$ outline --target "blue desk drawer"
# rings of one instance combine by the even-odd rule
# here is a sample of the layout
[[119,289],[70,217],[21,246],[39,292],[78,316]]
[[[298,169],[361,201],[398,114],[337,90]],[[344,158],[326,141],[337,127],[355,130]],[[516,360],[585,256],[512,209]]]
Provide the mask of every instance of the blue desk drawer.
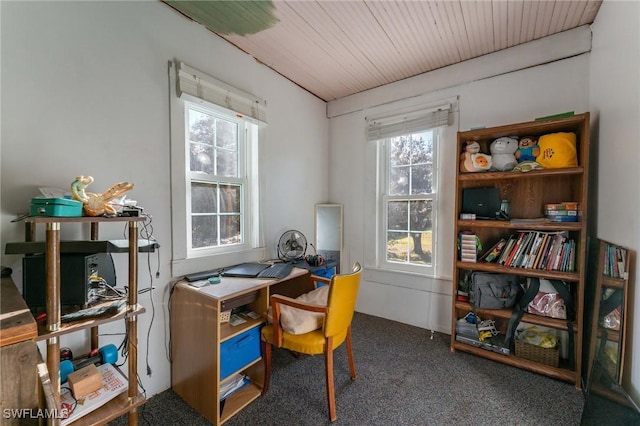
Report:
[[220,345],[220,379],[222,380],[261,357],[260,348],[260,331],[261,327],[257,326],[250,329],[245,332],[226,341]]

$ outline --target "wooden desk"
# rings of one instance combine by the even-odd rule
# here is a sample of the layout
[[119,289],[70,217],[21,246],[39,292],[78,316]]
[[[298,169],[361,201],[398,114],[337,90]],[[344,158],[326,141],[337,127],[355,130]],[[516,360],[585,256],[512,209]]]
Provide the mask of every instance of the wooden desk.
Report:
[[[171,374],[173,390],[202,415],[215,425],[220,425],[237,413],[251,402],[260,396],[264,377],[264,369],[261,357],[245,366],[238,371],[251,378],[251,383],[227,398],[222,408],[220,404],[220,387],[224,380],[220,380],[220,345],[227,340],[265,324],[271,294],[281,294],[296,297],[313,289],[314,285],[307,270],[294,268],[289,276],[280,280],[270,280],[251,278],[233,278],[223,277],[221,283],[198,288],[191,286],[185,281],[176,282],[170,298],[171,359],[172,363]],[[237,305],[246,306],[261,317],[235,326],[220,321],[220,312]]]
[[[36,411],[38,407],[38,378],[36,366],[40,358],[37,346],[33,339],[37,336],[37,329],[36,322],[11,278],[1,278],[0,319],[0,389],[1,395],[0,412],[4,413],[4,409],[26,409]],[[0,423],[10,425],[38,424],[36,418],[3,418]]]

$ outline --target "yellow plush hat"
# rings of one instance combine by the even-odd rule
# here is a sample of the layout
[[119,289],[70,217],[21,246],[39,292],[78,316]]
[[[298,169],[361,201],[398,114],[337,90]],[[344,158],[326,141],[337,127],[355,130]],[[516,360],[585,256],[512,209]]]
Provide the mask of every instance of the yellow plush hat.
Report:
[[538,144],[540,151],[540,155],[536,157],[536,162],[546,168],[557,168],[578,167],[576,144],[576,134],[572,132],[559,132],[541,136],[538,140]]

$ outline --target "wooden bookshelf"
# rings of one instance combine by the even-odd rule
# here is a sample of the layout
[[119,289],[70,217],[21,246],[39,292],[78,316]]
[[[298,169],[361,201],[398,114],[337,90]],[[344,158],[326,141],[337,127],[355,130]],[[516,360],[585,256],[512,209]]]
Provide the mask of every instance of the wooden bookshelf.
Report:
[[[559,132],[572,132],[576,134],[578,167],[534,170],[527,172],[510,171],[466,172],[460,170],[459,156],[456,156],[456,185],[454,229],[455,241],[461,233],[468,232],[478,236],[485,250],[489,250],[501,239],[508,240],[511,235],[521,231],[532,232],[562,232],[575,243],[574,252],[574,268],[552,270],[533,267],[513,267],[481,260],[487,251],[480,252],[478,262],[462,262],[457,247],[454,248],[454,255],[451,347],[451,351],[464,351],[509,365],[572,383],[581,388],[581,365],[582,357],[584,294],[586,281],[587,227],[589,144],[589,112],[572,116],[458,132],[457,139],[458,153],[462,153],[467,141],[477,141],[483,153],[489,153],[489,146],[493,140],[505,136],[533,136],[537,138],[543,135]],[[573,333],[573,348],[568,351],[575,358],[571,361],[560,358],[560,367],[554,367],[516,356],[513,345],[508,355],[456,340],[456,322],[474,309],[470,303],[458,301],[455,297],[462,279],[477,271],[499,274],[511,274],[523,278],[541,278],[561,280],[569,285],[574,296],[575,317],[569,330],[567,320],[556,319],[525,313],[521,322]],[[465,188],[495,187],[499,189],[501,199],[509,200],[511,215],[511,220],[477,220],[459,219],[462,212],[462,198]],[[551,222],[545,218],[544,205],[558,202],[577,201],[582,211],[579,222]],[[476,310],[481,320],[493,319],[500,334],[505,334],[513,309],[497,310]]]

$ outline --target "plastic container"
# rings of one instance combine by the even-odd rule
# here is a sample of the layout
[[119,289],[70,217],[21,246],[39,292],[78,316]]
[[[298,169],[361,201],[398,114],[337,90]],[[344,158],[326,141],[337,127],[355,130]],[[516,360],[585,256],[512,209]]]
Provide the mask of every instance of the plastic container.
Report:
[[33,198],[31,202],[30,211],[31,216],[63,217],[78,217],[82,216],[82,211],[83,203],[79,201],[65,198]]

